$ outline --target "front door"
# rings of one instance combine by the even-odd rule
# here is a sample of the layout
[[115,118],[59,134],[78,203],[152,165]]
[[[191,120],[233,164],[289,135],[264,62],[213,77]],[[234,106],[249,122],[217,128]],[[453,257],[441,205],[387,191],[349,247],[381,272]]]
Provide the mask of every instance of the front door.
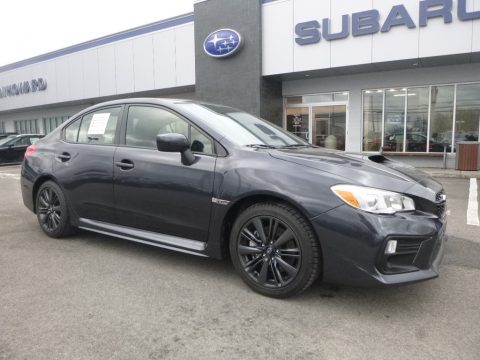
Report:
[[347,103],[337,103],[295,105],[286,107],[286,129],[294,134],[315,145],[322,147],[344,151],[346,147],[347,109]]
[[346,119],[346,105],[328,105],[326,106],[312,106],[312,144],[330,149],[340,150],[345,151]]
[[[125,135],[125,145],[117,149],[114,160],[114,186],[117,220],[119,225],[200,241],[207,241],[212,200],[214,174],[216,159],[212,140],[184,119],[164,108],[140,105],[129,106]],[[181,133],[188,137],[192,144],[192,151],[196,151],[197,162],[189,166],[182,164],[180,153],[159,152],[156,147],[156,134]]]
[[303,107],[293,107],[287,108],[286,113],[286,129],[306,141],[310,141],[310,132],[311,134],[310,125],[310,111],[308,106]]

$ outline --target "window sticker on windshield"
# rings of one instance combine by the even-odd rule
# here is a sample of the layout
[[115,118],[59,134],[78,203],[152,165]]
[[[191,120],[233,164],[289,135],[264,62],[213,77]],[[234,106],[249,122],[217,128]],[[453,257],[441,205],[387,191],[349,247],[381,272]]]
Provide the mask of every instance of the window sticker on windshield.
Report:
[[91,121],[88,131],[89,136],[90,135],[104,135],[108,122],[110,115],[110,113],[102,113],[100,114],[94,114]]

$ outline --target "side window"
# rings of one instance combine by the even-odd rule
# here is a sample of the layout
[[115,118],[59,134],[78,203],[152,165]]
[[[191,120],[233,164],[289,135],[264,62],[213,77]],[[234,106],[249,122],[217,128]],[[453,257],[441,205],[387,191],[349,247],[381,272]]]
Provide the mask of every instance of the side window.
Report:
[[126,140],[126,145],[130,146],[134,146],[152,148],[156,149],[156,137],[158,134],[179,133],[184,135],[189,138],[192,144],[192,151],[213,154],[213,148],[212,141],[198,130],[181,118],[174,114],[166,110],[154,107],[140,106],[130,106],[127,119]]
[[69,142],[77,142],[78,134],[81,122],[81,118],[66,126],[65,131],[65,140]]
[[15,142],[14,146],[17,146],[30,145],[29,137],[25,137],[27,136],[23,137],[19,139]]
[[210,154],[214,153],[213,149],[213,145],[212,141],[195,128],[191,126],[191,132],[190,136],[191,144],[191,150],[194,152]]
[[79,129],[77,143],[97,144],[113,144],[114,142],[116,129],[120,112],[120,107],[115,108],[110,108],[104,109],[85,115],[82,119]]

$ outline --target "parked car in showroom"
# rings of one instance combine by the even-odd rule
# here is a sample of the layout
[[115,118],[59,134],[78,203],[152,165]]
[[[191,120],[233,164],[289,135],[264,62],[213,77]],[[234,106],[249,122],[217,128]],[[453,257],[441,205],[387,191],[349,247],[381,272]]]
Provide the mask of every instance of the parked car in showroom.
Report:
[[40,134],[26,134],[16,135],[12,134],[0,139],[0,164],[20,163],[23,161],[25,150],[26,152],[27,147],[33,144],[44,136]]
[[281,298],[300,293],[320,277],[325,282],[366,286],[400,284],[435,278],[443,255],[446,220],[445,216],[446,198],[441,185],[426,174],[412,167],[389,159],[379,154],[366,155],[327,150],[312,145],[276,126],[242,111],[224,106],[183,100],[129,99],[98,104],[77,114],[27,150],[21,172],[21,186],[24,204],[36,214],[41,228],[49,237],[62,238],[78,228],[190,254],[215,258],[230,256],[239,275],[254,290],[265,295]]
[[[406,152],[426,152],[427,146],[427,138],[424,134],[418,133],[407,133],[406,138],[403,133],[393,133],[385,136],[384,141],[383,150],[388,152],[391,151],[403,151],[403,143],[406,139],[406,144],[405,148]],[[443,152],[445,147],[447,152],[451,152],[451,145],[447,142],[439,142],[432,138],[428,142],[429,152]]]

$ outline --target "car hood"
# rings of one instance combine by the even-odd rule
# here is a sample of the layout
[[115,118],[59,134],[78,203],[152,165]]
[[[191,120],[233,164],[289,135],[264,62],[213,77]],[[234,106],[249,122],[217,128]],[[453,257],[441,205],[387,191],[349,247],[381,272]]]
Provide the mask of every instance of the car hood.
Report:
[[442,185],[436,181],[426,173],[414,167],[388,158],[380,154],[364,155],[366,154],[333,151],[317,148],[298,148],[294,149],[281,149],[269,150],[270,155],[274,158],[309,167],[344,178],[346,183],[360,185],[409,194],[435,202],[436,194],[442,190]]

